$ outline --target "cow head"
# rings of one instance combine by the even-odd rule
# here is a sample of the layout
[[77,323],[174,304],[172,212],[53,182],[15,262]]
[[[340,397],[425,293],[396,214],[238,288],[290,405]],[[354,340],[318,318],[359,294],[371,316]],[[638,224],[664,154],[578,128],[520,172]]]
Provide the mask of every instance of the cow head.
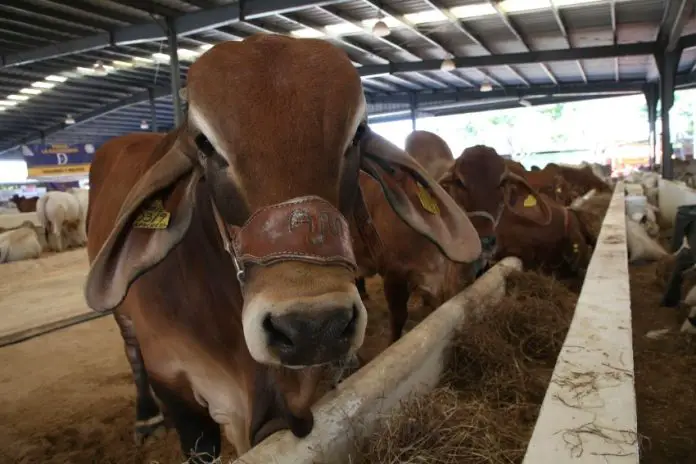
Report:
[[504,208],[504,190],[506,183],[517,176],[509,171],[503,158],[492,148],[481,144],[465,149],[462,154],[440,180],[442,186],[468,214],[482,241],[484,252],[484,259],[490,259],[495,253],[495,246],[496,228]]
[[[241,42],[226,42],[209,49],[190,67],[187,82],[188,117],[161,163],[170,171],[180,164],[180,176],[191,170],[188,192],[180,203],[178,217],[190,219],[196,191],[209,191],[216,228],[237,269],[236,274],[212,276],[218,284],[241,285],[243,300],[241,314],[229,314],[241,319],[246,347],[254,360],[287,379],[304,376],[300,371],[351,357],[363,343],[367,314],[354,283],[356,268],[347,219],[362,200],[357,180],[360,168],[377,180],[392,208],[405,223],[435,244],[453,261],[473,262],[481,252],[476,232],[468,219],[449,196],[410,156],[370,130],[366,123],[366,104],[359,75],[345,52],[323,40],[291,38],[273,35],[258,35]],[[176,225],[154,232],[145,248],[153,251],[144,263],[100,274],[107,275],[126,274],[126,284],[137,278],[138,272],[160,262],[181,239],[188,225]],[[311,417],[307,382],[286,382],[281,390],[293,417]],[[90,305],[110,309],[122,300],[128,286],[119,285],[95,299],[88,280],[87,298]],[[430,201],[433,213],[411,203],[412,193],[416,190]],[[296,427],[289,423],[296,435],[308,434],[307,421]],[[206,190],[192,187],[203,178]],[[117,258],[110,261],[115,268],[124,262]]]
[[[553,180],[547,188],[549,196],[562,205],[569,206],[575,198],[573,195],[573,190],[570,184],[566,181],[564,177],[560,175],[554,175]],[[539,188],[539,192],[546,193],[543,188]]]

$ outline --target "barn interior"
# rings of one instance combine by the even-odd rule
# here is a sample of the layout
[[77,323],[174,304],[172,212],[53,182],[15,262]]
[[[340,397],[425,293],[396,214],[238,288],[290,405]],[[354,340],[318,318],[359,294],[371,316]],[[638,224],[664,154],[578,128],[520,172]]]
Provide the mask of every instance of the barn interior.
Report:
[[[696,463],[696,407],[690,387],[696,362],[696,295],[688,270],[690,230],[696,198],[696,164],[677,139],[675,95],[696,88],[696,9],[693,0],[3,0],[0,5],[0,316],[0,463],[177,463],[181,462],[300,463],[565,463],[593,456],[599,462]],[[547,106],[606,100],[609,113],[613,99],[638,95],[645,103],[644,139],[633,167],[619,163],[609,150],[576,166],[539,163],[541,176],[522,166],[521,177],[548,216],[550,224],[531,222],[507,255],[501,231],[494,260],[473,280],[429,307],[427,295],[408,299],[408,318],[402,338],[391,344],[390,319],[393,310],[383,274],[368,275],[359,289],[368,314],[366,338],[359,356],[360,368],[344,371],[341,382],[325,390],[313,408],[314,429],[302,439],[283,429],[241,453],[223,437],[220,456],[182,450],[180,432],[165,414],[164,426],[146,437],[136,431],[136,388],[121,332],[111,313],[96,312],[85,300],[85,281],[90,270],[88,225],[95,217],[89,167],[106,142],[131,134],[156,134],[174,131],[189,117],[186,91],[189,68],[218,44],[262,34],[322,40],[343,51],[358,71],[367,107],[367,121],[376,133],[391,123],[403,123],[392,138],[405,141],[410,132],[434,129],[443,118],[482,118],[491,111],[514,110],[521,115]],[[554,266],[536,265],[531,236],[546,237],[556,210],[566,216],[558,243],[567,244],[570,213],[588,239],[590,254],[580,273],[561,276]],[[49,199],[75,214],[72,229],[56,230]],[[513,203],[502,203],[494,226],[504,225]],[[577,180],[569,170],[591,172],[593,185]],[[570,186],[574,194],[560,199],[558,183]],[[666,302],[675,285],[682,291],[676,302]],[[456,142],[468,147],[480,144],[474,137]],[[550,258],[566,262],[566,255],[553,251]],[[453,150],[452,165],[464,155]],[[499,151],[508,161],[523,160]],[[449,267],[435,272],[443,279]]]

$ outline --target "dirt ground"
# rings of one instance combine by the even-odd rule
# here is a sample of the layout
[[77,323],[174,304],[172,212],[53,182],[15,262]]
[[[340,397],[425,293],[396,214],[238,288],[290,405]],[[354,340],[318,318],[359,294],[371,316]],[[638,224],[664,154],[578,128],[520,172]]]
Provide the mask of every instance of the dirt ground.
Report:
[[[664,288],[665,262],[645,265],[631,265],[630,270],[635,370],[635,384],[637,400],[638,429],[641,436],[641,464],[692,464],[696,462],[696,402],[694,395],[696,368],[696,337],[677,332],[687,314],[686,308],[677,309],[660,307],[660,301]],[[658,339],[646,337],[647,332],[670,328],[671,332]]]
[[78,319],[94,317],[95,313],[86,306],[83,295],[84,280],[88,270],[88,263],[85,250],[80,249],[57,253],[47,253],[39,259],[7,263],[0,265],[0,335],[0,346],[14,342],[34,333],[41,333],[49,326],[59,326],[67,319]]
[[[123,464],[179,463],[183,461],[175,432],[171,431],[164,437],[152,440],[140,447],[133,444],[134,389],[116,325],[111,317],[107,317],[67,328],[14,345],[0,348],[0,441],[0,463],[93,464]],[[631,281],[637,399],[639,430],[643,437],[641,462],[645,464],[683,464],[696,462],[696,404],[693,394],[696,365],[696,338],[672,332],[657,341],[644,336],[649,331],[667,328],[677,331],[687,313],[684,308],[677,310],[658,307],[664,285],[658,274],[664,275],[663,263],[631,267]],[[377,354],[387,345],[388,316],[379,278],[368,282],[370,324],[363,354],[368,359]],[[412,301],[412,319],[406,327],[411,327],[425,315],[416,309],[419,301]]]
[[[0,348],[0,464],[151,464],[155,463],[170,464],[183,462],[176,433],[170,430],[165,437],[152,439],[140,447],[134,444],[132,432],[135,411],[134,400],[135,393],[118,329],[112,317],[104,317],[50,333],[13,345]],[[370,279],[367,283],[370,299],[366,301],[370,314],[364,355],[368,360],[387,346],[388,320],[380,279]]]

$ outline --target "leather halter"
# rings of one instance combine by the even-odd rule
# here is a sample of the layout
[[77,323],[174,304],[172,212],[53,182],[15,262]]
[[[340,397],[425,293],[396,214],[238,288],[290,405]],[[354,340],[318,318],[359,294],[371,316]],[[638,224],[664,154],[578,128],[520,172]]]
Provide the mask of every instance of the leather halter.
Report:
[[254,212],[241,227],[225,224],[212,198],[211,203],[217,226],[225,249],[232,258],[240,285],[244,284],[246,269],[249,264],[269,265],[281,262],[296,261],[314,264],[343,266],[353,272],[357,271],[357,264],[353,253],[350,232],[348,223],[339,210],[322,198],[315,196],[304,196],[261,208]]

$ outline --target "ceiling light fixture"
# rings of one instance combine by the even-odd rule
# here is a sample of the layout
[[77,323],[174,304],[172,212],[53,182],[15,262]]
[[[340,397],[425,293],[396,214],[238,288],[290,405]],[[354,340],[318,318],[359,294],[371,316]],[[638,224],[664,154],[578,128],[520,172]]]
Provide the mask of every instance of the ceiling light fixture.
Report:
[[11,107],[13,107],[17,105],[18,103],[17,101],[5,100],[0,100],[0,106]]
[[142,120],[140,126],[140,127],[142,130],[146,130],[149,129],[149,125],[147,121],[146,120]]
[[56,86],[56,84],[52,82],[40,81],[38,81],[31,84],[32,87],[43,89],[51,89]]
[[63,83],[64,82],[68,80],[68,77],[57,75],[50,75],[45,78],[46,81]]
[[152,56],[155,61],[162,62],[169,62],[170,58],[168,54],[161,53],[157,52],[158,53],[153,53]]
[[8,95],[6,98],[9,100],[21,101],[25,101],[29,99],[29,97],[25,95],[13,94],[12,95]]
[[75,124],[75,121],[71,114],[68,114],[66,115],[65,124],[70,125]]
[[456,65],[453,59],[451,58],[447,58],[442,61],[440,69],[443,71],[452,71],[456,69]]
[[377,21],[373,27],[372,31],[375,36],[380,37],[385,37],[389,35],[390,35],[391,31],[388,25],[381,19]]
[[196,51],[181,48],[177,50],[177,53],[180,58],[185,59],[192,59],[198,57],[200,53]]
[[41,89],[33,88],[22,88],[19,93],[33,95],[38,95],[42,93],[43,92]]
[[485,81],[481,84],[480,89],[480,91],[483,92],[489,92],[493,90],[493,88],[491,84],[489,82]]
[[134,64],[130,62],[127,62],[119,60],[115,60],[111,62],[114,67],[129,68],[130,68],[134,66]]
[[108,72],[106,68],[101,61],[97,61],[94,65],[93,67],[95,74],[100,76],[104,76],[108,74]]

